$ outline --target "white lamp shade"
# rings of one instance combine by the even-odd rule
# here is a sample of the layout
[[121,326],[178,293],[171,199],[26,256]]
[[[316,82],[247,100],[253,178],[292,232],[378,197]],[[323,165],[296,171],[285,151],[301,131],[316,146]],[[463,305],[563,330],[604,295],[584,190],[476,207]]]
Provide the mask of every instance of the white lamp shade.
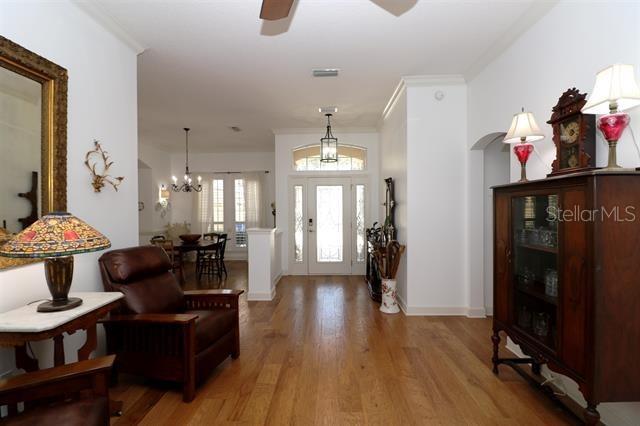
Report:
[[610,103],[614,102],[617,103],[617,111],[620,112],[631,108],[640,105],[640,89],[636,83],[633,65],[623,64],[614,64],[598,73],[593,91],[581,111],[590,114],[608,114],[610,111]]
[[544,135],[537,124],[532,113],[528,112],[522,112],[514,115],[511,126],[504,139],[504,143],[531,142],[543,139]]

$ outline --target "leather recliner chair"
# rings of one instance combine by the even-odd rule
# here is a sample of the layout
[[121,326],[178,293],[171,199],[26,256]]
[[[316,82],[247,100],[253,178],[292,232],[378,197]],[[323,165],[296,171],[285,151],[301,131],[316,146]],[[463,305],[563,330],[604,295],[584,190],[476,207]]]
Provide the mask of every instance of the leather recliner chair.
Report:
[[106,330],[108,353],[116,355],[115,371],[141,375],[156,379],[179,382],[183,383],[183,400],[189,403],[195,396],[195,386],[200,383],[223,361],[230,355],[234,358],[239,357],[239,316],[238,299],[243,290],[205,290],[183,291],[171,270],[172,266],[169,258],[161,248],[156,246],[144,246],[108,251],[100,257],[99,263],[105,291],[121,291],[124,295],[124,302],[121,308],[102,321]]
[[[107,356],[23,374],[0,381],[0,406],[7,405],[7,416],[0,418],[0,424],[10,426],[62,425],[69,426],[108,426],[110,421],[108,380],[114,356]],[[25,402],[25,411],[17,413],[17,403]]]

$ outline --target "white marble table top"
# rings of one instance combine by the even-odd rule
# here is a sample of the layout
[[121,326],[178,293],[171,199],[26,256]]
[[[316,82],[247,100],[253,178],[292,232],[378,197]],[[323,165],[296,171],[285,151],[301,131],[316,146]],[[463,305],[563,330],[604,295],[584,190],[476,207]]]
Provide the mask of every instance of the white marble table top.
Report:
[[0,313],[0,332],[41,332],[53,329],[101,307],[124,297],[122,293],[118,292],[77,292],[69,294],[69,297],[80,297],[84,302],[79,306],[70,310],[55,312],[37,312],[37,307],[43,301],[39,301],[7,312]]

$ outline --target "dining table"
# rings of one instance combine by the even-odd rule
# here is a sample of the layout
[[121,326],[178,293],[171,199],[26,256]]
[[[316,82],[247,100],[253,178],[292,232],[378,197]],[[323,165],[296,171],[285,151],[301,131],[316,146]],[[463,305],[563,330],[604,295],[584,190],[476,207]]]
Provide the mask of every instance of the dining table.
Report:
[[[203,239],[193,242],[185,242],[181,240],[174,241],[174,248],[178,253],[181,271],[184,271],[185,262],[186,254],[190,252],[212,251],[216,250],[221,241],[219,240],[201,240]],[[184,273],[181,273],[180,276],[181,283],[184,284]],[[197,261],[195,266],[197,269]]]

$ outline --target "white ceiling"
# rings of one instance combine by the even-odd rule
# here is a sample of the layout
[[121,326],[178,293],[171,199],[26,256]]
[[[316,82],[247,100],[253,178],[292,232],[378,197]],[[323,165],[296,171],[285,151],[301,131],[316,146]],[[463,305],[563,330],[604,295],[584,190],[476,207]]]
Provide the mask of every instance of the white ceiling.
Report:
[[[139,57],[139,123],[140,141],[160,148],[181,151],[184,147],[183,126],[191,127],[190,146],[194,152],[273,151],[273,128],[318,128],[324,126],[324,118],[318,111],[319,106],[334,105],[340,108],[334,119],[336,128],[371,128],[378,124],[383,109],[402,75],[447,74],[464,74],[473,68],[518,27],[522,27],[533,9],[531,0],[489,1],[341,0],[300,0],[294,5],[289,19],[270,23],[259,20],[260,0],[169,1],[157,2],[145,1],[99,0],[97,7],[147,50]],[[341,68],[338,78],[312,78],[311,68]],[[228,126],[238,126],[244,130],[235,134]]]

